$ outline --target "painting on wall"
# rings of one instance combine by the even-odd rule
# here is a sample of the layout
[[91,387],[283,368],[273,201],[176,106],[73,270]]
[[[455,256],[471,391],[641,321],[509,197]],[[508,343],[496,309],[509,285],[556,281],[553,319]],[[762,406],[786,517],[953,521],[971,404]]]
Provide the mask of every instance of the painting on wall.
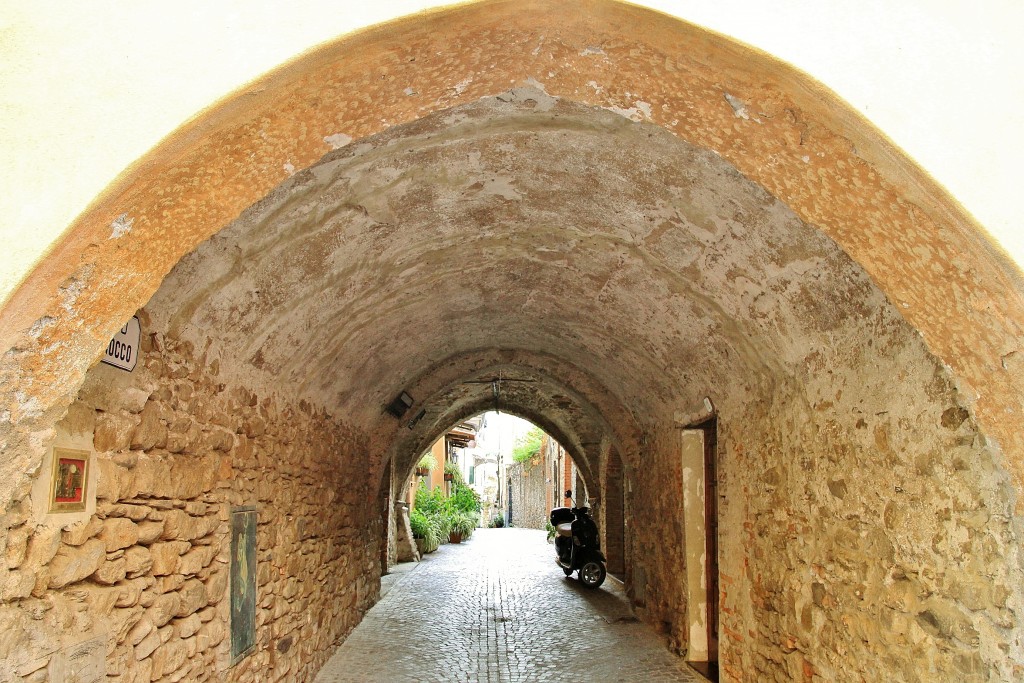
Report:
[[91,452],[87,451],[59,448],[53,450],[52,471],[49,502],[49,512],[70,512],[85,511],[88,492],[88,470]]
[[256,567],[256,539],[257,513],[254,506],[233,508],[231,515],[231,526],[230,609],[231,657],[232,665],[244,658],[253,650],[255,643]]

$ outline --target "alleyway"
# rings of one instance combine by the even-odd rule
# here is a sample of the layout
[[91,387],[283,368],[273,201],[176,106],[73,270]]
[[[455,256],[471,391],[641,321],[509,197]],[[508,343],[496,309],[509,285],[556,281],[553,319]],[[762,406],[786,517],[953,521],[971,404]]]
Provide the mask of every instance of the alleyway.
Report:
[[431,681],[527,682],[577,680],[595,683],[610,681],[699,681],[684,664],[667,651],[663,642],[649,627],[634,620],[620,587],[610,578],[597,592],[584,591],[574,577],[566,580],[553,562],[543,532],[523,529],[480,529],[468,543],[444,546],[410,572],[397,578],[388,591],[320,672],[316,683]]

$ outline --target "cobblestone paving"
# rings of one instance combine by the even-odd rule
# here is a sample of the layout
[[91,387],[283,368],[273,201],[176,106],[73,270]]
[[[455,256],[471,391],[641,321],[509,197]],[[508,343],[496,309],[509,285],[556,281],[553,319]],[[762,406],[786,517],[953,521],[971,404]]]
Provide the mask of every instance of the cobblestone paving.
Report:
[[483,683],[517,683],[572,680],[593,683],[616,681],[702,681],[680,659],[668,652],[661,638],[633,617],[621,588],[611,578],[597,591],[584,590],[574,576],[567,579],[553,561],[553,550],[542,531],[519,529],[479,529],[468,543],[443,546],[410,571],[394,579],[387,594],[369,613],[318,674],[315,683],[428,682],[473,681]]

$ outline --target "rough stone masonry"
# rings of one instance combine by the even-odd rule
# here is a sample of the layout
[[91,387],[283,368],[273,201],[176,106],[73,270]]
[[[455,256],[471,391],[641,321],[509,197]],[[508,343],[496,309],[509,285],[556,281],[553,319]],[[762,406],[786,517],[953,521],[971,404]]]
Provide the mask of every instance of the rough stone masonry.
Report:
[[[15,503],[0,520],[0,542],[4,560],[0,570],[0,680],[41,682],[50,680],[69,646],[100,638],[106,681],[308,681],[373,601],[378,589],[373,520],[367,520],[363,472],[350,466],[364,447],[361,435],[342,429],[321,410],[277,396],[259,396],[221,374],[217,362],[207,363],[190,345],[152,332],[144,337],[142,361],[132,375],[104,365],[94,367],[58,431],[58,439],[86,436],[95,449],[98,487],[96,513],[85,521],[64,528],[59,515],[37,527],[29,496]],[[228,573],[228,520],[232,506],[254,505],[258,513],[256,652],[229,670]]]

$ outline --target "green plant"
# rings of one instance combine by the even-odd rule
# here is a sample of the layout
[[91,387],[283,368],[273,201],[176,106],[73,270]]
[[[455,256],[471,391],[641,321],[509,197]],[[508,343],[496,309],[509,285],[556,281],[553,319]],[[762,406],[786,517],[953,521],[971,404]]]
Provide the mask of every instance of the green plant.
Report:
[[519,464],[530,460],[539,454],[540,448],[544,433],[539,427],[535,426],[516,440],[516,444],[512,452],[512,459]]
[[451,507],[457,510],[468,513],[479,513],[482,507],[481,499],[477,493],[471,488],[463,483],[455,482],[452,493],[449,499],[449,503]]
[[410,514],[410,520],[414,512],[423,516],[434,531],[438,544],[447,542],[450,531],[450,522],[447,515],[449,508],[449,502],[441,487],[436,487],[432,490],[427,490],[425,483],[421,481],[418,488],[413,510]]
[[466,483],[460,470],[453,462],[446,462],[444,466],[444,475],[451,475],[451,480],[455,486],[465,486]]
[[427,490],[425,482],[421,481],[418,486],[414,507],[428,516],[442,512],[446,508],[447,500],[445,494],[441,487],[436,487],[432,490]]
[[464,538],[469,538],[475,529],[477,524],[477,515],[457,510],[452,510],[448,517],[450,525],[450,533],[461,535]]
[[547,533],[547,539],[549,542],[553,541],[554,537],[556,533],[556,529],[549,521],[545,521],[545,529]]
[[414,538],[427,538],[428,535],[434,531],[428,518],[420,511],[414,509],[410,511],[410,525]]
[[428,450],[420,459],[417,464],[417,468],[428,470],[434,470],[438,465],[437,458]]
[[499,513],[495,513],[491,518],[489,525],[490,528],[503,528],[505,525],[503,514]]
[[420,511],[415,509],[410,512],[410,524],[414,538],[421,539],[424,552],[431,552],[435,550],[442,540],[438,525],[435,520],[427,516]]

